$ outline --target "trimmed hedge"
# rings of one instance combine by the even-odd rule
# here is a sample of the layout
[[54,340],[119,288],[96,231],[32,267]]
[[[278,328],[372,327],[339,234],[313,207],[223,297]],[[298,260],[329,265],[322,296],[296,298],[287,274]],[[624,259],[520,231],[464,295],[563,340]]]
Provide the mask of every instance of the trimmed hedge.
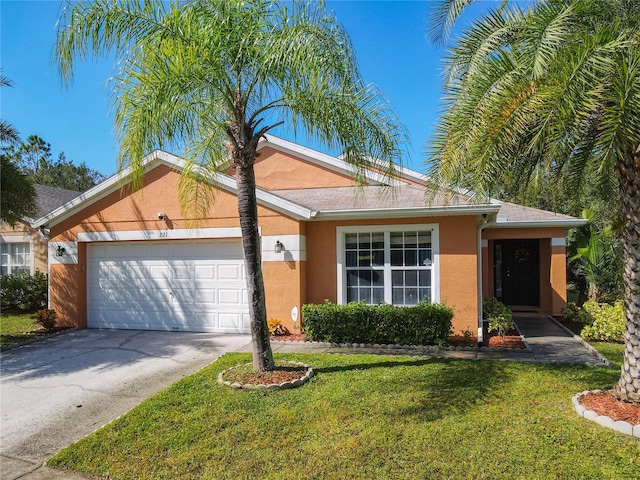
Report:
[[0,276],[0,306],[3,311],[8,312],[33,312],[47,307],[48,291],[48,275],[36,270],[33,276],[25,273],[4,275]]
[[309,340],[337,343],[360,343],[414,345],[427,345],[442,344],[446,342],[452,327],[453,310],[449,306],[424,302],[412,307],[402,307],[390,305],[366,305],[362,303],[351,303],[344,305],[338,305],[327,301],[322,305],[312,304],[304,305],[302,309],[305,332]]

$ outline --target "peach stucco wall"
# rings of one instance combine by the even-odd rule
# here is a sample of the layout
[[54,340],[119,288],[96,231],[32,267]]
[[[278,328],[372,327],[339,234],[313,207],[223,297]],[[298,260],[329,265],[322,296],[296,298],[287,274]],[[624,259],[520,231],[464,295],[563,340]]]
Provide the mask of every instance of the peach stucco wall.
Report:
[[289,154],[277,151],[269,146],[261,150],[254,166],[257,185],[273,190],[349,186],[354,184],[352,178],[303,160]]
[[322,303],[325,299],[337,302],[337,261],[336,228],[342,226],[365,225],[439,224],[440,262],[440,301],[454,307],[454,330],[459,331],[469,328],[473,330],[477,325],[476,307],[477,303],[476,236],[477,218],[472,216],[417,218],[344,221],[311,222],[307,226],[307,299],[308,303]]
[[[143,189],[133,192],[116,191],[52,228],[51,241],[76,241],[78,232],[91,232],[147,230],[160,230],[165,228],[164,222],[158,220],[158,212],[165,212],[169,229],[183,229],[195,226],[182,216],[176,193],[179,173],[161,165],[146,175]],[[57,310],[61,324],[86,327],[86,243],[78,243],[78,265],[51,265],[51,307]],[[288,262],[263,262],[263,269],[268,315],[289,322],[292,306],[301,307],[305,300],[304,262],[292,261]],[[214,203],[208,216],[194,225],[200,228],[223,227],[239,227],[236,196],[225,191],[217,191]],[[304,224],[267,208],[258,207],[259,223],[262,235],[304,235]]]

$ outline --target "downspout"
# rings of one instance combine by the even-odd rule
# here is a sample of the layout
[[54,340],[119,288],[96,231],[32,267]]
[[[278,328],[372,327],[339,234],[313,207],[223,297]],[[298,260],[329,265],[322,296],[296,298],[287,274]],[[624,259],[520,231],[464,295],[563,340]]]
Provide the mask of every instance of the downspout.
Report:
[[480,348],[483,344],[483,307],[482,303],[483,299],[483,283],[482,279],[483,275],[482,238],[482,231],[486,228],[494,226],[496,222],[487,220],[487,214],[483,214],[483,223],[477,227],[477,304],[478,326],[478,345]]

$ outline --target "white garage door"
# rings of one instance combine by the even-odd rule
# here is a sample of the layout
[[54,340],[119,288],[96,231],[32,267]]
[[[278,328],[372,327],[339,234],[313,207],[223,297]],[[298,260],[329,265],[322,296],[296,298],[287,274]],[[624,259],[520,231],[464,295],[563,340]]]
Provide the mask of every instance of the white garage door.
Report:
[[87,255],[87,303],[89,328],[142,329],[230,333],[249,333],[250,329],[242,249],[240,240],[235,239],[209,241],[121,242],[89,244]]

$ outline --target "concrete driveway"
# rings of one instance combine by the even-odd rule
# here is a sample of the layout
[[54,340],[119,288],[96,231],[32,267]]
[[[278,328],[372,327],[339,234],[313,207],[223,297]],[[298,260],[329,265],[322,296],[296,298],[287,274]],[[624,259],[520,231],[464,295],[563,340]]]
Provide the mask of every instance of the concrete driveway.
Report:
[[14,479],[36,469],[48,458],[60,450],[123,414],[163,388],[211,363],[225,352],[246,351],[251,336],[176,332],[105,330],[81,330],[63,334],[46,340],[5,351],[0,354],[0,397],[1,413],[0,436],[0,479]]

